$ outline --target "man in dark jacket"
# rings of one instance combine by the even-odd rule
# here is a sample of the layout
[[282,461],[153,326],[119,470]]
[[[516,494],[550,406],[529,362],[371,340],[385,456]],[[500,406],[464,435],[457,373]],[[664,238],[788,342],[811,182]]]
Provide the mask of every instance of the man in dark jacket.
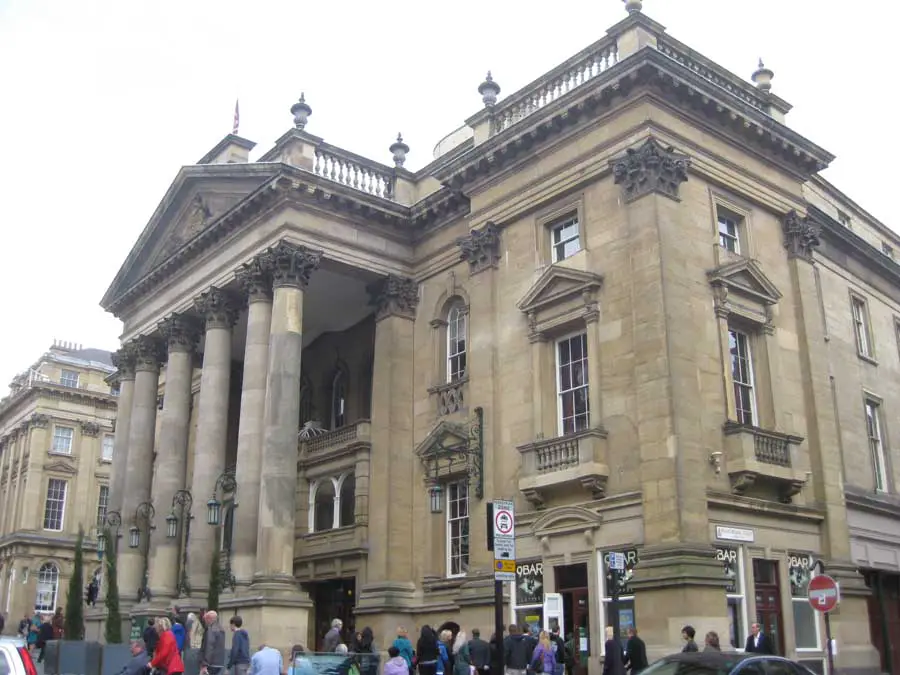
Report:
[[486,675],[490,672],[491,652],[490,645],[480,637],[480,629],[474,628],[472,631],[472,638],[468,643],[471,664],[474,666],[479,675]]
[[117,675],[146,675],[150,658],[146,651],[143,640],[131,640],[130,647],[131,658]]
[[772,643],[769,637],[762,632],[760,624],[755,623],[751,625],[751,634],[747,639],[745,650],[748,653],[756,653],[768,655],[774,655],[775,653]]
[[204,621],[207,625],[207,629],[204,635],[204,642],[201,657],[201,673],[208,675],[220,675],[225,667],[225,636],[224,631],[219,622],[218,615],[216,611],[208,611],[204,616]]
[[159,639],[159,635],[154,626],[154,618],[149,618],[147,624],[147,625],[142,634],[143,639],[147,653],[152,660],[155,650],[155,649]]
[[507,675],[524,675],[530,662],[531,642],[530,636],[527,636],[522,633],[517,625],[513,624],[509,626],[509,635],[504,638],[504,662],[506,667]]
[[238,616],[233,616],[230,620],[230,628],[232,632],[232,639],[231,648],[227,664],[227,668],[232,671],[232,675],[246,675],[250,667],[250,645],[248,632],[242,628],[242,617]]
[[696,630],[690,625],[685,625],[682,630],[682,639],[684,640],[685,644],[682,650],[683,653],[699,652],[699,649],[695,641]]
[[630,627],[628,631],[629,638],[626,645],[626,652],[625,661],[630,671],[631,675],[636,675],[649,666],[648,665],[645,642],[638,636],[638,630],[634,627]]
[[565,643],[560,634],[560,628],[558,622],[553,628],[550,636],[551,644],[551,648],[554,654],[556,665],[555,675],[564,675],[566,664],[566,652]]

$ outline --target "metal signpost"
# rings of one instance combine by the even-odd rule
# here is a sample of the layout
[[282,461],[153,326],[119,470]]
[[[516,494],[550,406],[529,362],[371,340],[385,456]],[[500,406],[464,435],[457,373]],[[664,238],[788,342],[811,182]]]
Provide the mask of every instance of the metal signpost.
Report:
[[625,569],[625,554],[621,552],[610,552],[608,555],[609,581],[610,587],[610,624],[613,630],[614,639],[617,643],[621,643],[620,628],[619,601],[619,584],[620,574],[624,573]]
[[[495,632],[501,645],[503,641],[504,624],[503,609],[503,583],[516,581],[515,518],[515,509],[514,502],[510,500],[496,500],[487,504],[487,548],[494,553],[494,586]],[[499,673],[504,672],[503,653],[501,648],[499,655]]]
[[808,586],[808,599],[814,610],[821,612],[824,616],[826,639],[826,649],[829,675],[834,675],[834,661],[833,644],[830,620],[830,612],[836,608],[840,601],[839,586],[833,578],[825,574],[825,564],[820,560],[816,560],[813,564],[813,570],[818,568],[820,573],[810,579]]

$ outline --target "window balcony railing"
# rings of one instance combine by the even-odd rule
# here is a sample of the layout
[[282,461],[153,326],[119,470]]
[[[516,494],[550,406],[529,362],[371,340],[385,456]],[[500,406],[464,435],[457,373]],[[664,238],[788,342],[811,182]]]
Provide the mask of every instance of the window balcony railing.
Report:
[[437,407],[437,413],[439,417],[447,416],[465,409],[465,397],[468,378],[464,377],[462,379],[432,387],[428,390],[430,394],[436,397]]
[[330,460],[339,455],[352,452],[361,447],[368,447],[371,443],[371,425],[369,420],[360,420],[354,423],[329,431],[320,431],[303,438],[303,431],[299,439],[299,456],[300,462],[308,465]]
[[589,429],[574,434],[548,439],[543,439],[518,447],[521,454],[521,469],[519,481],[519,490],[537,509],[542,509],[554,493],[569,491],[574,487],[586,490],[595,498],[604,498],[609,477],[607,435],[604,429]]
[[805,472],[798,470],[798,450],[804,439],[800,437],[728,421],[724,428],[725,457],[727,472],[731,480],[732,490],[735,494],[746,494],[757,485],[773,487],[780,501],[788,504],[805,484]]

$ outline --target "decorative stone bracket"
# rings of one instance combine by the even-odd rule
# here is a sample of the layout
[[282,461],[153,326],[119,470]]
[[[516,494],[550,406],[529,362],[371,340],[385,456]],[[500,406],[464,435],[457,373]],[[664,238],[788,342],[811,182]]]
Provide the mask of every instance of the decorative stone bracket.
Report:
[[727,468],[733,494],[746,495],[756,487],[765,489],[766,485],[773,488],[780,502],[787,504],[806,486],[806,480],[794,465],[793,457],[794,451],[804,440],[804,438],[744,425],[729,421],[724,427]]
[[663,147],[655,138],[651,137],[639,148],[628,148],[625,156],[610,162],[615,183],[622,186],[625,202],[629,203],[651,193],[657,193],[678,201],[680,185],[688,180],[688,169],[690,165],[690,158],[676,152],[673,147]]
[[789,259],[798,258],[813,262],[813,251],[820,243],[820,229],[818,225],[807,217],[798,215],[797,211],[792,210],[782,218],[782,226],[784,237],[784,246],[788,253]]

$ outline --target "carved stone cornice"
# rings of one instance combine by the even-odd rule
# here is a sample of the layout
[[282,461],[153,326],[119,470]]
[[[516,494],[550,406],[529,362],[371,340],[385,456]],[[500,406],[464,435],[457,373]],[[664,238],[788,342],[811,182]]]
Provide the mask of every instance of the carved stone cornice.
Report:
[[610,162],[615,183],[621,185],[626,204],[649,194],[656,193],[679,201],[679,186],[688,180],[687,170],[690,165],[690,158],[685,155],[677,153],[673,147],[663,147],[655,138],[649,137],[640,148],[630,148],[626,150],[626,155]]
[[47,428],[49,424],[50,420],[48,415],[37,413],[31,415],[28,421],[29,425],[33,428]]
[[231,329],[237,319],[237,307],[232,295],[223,290],[216,287],[212,287],[207,291],[201,294],[195,302],[195,308],[205,321],[206,329]]
[[411,278],[390,275],[385,278],[369,286],[368,289],[371,299],[369,303],[376,307],[376,321],[391,316],[399,316],[414,320],[419,299],[418,284]]
[[154,336],[139,336],[132,343],[135,355],[135,372],[146,371],[158,372],[160,365],[165,361],[165,350],[163,342],[158,338]]
[[456,243],[460,250],[460,259],[469,262],[470,276],[496,266],[500,259],[501,228],[492,222],[487,222],[482,228],[471,230],[467,235],[457,239]]
[[797,211],[793,210],[781,218],[784,237],[784,246],[788,253],[789,259],[798,258],[813,262],[813,250],[820,244],[819,227],[815,222],[804,216],[800,216]]
[[129,343],[120,347],[120,349],[112,353],[111,358],[113,365],[118,369],[118,380],[125,380],[134,379],[136,354],[133,345]]
[[302,289],[306,288],[312,274],[319,266],[323,252],[314,250],[282,240],[259,256],[262,267],[271,273],[274,287],[292,287]]
[[95,437],[99,435],[101,429],[99,424],[95,422],[91,421],[81,421],[80,424],[82,435],[91,437]]
[[261,302],[271,302],[272,298],[273,280],[270,271],[264,268],[262,257],[258,256],[240,267],[235,274],[237,280],[240,285],[248,303]]
[[196,320],[192,317],[185,315],[173,314],[162,321],[159,325],[159,331],[166,343],[169,353],[177,352],[192,353],[197,349],[200,333],[200,328]]

